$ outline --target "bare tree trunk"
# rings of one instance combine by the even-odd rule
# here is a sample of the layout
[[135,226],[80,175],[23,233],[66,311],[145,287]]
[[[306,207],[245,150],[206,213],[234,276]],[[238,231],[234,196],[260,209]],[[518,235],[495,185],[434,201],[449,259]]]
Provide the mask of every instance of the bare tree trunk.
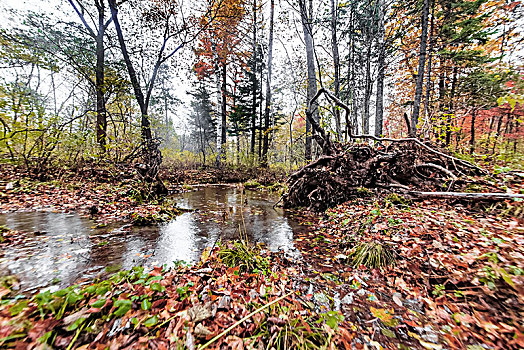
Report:
[[152,135],[150,127],[150,122],[147,113],[148,106],[146,105],[144,96],[139,83],[138,78],[131,61],[125,42],[118,18],[118,10],[116,6],[116,0],[109,0],[110,7],[121,50],[128,72],[135,96],[141,110],[141,133],[144,141],[152,141]]
[[420,105],[422,97],[425,65],[426,56],[427,38],[428,28],[429,6],[429,0],[424,0],[422,12],[421,23],[421,35],[419,57],[419,61],[417,74],[415,96],[414,100],[413,113],[411,123],[412,124],[411,129],[412,134],[411,137],[416,137],[416,125],[417,125],[420,112]]
[[379,52],[378,63],[377,90],[376,102],[375,123],[375,136],[380,137],[383,133],[383,114],[384,110],[383,101],[383,97],[385,74],[385,35],[384,12],[385,12],[384,5],[385,7],[384,1],[379,1],[378,8],[378,22],[379,20],[378,26],[379,30],[378,39]]
[[370,102],[371,92],[372,94],[371,87],[372,87],[371,80],[371,52],[372,40],[369,34],[369,28],[367,38],[368,42],[367,46],[365,84],[364,108],[363,115],[363,134],[369,134],[369,126],[370,116],[369,112]]
[[145,168],[137,168],[147,184],[151,184],[146,187],[147,193],[162,194],[167,194],[167,189],[158,176],[162,159],[162,155],[157,142],[153,140],[150,123],[148,115],[148,108],[153,87],[161,64],[160,55],[154,67],[147,91],[146,97],[144,97],[139,81],[128,52],[118,18],[118,12],[116,0],[108,0],[119,43],[120,48],[126,65],[137,103],[139,104],[141,112],[141,133],[144,144],[143,160],[144,158]]
[[431,80],[433,51],[434,43],[434,27],[435,5],[435,0],[432,0],[432,10],[430,26],[429,39],[428,66],[426,82],[426,92],[424,105],[425,107],[425,117],[428,121],[430,117],[430,112],[429,108],[430,102],[430,96],[433,89],[433,85]]
[[221,105],[221,126],[220,157],[223,161],[226,159],[226,153],[227,131],[227,65],[224,61],[222,68],[222,79],[221,94],[222,98]]
[[[331,25],[332,45],[332,49],[334,69],[334,93],[337,98],[341,97],[340,96],[340,61],[338,44],[337,35],[337,16],[338,0],[336,5],[334,0],[330,0],[331,8]],[[335,124],[337,136],[337,140],[340,140],[341,136],[341,129],[340,110],[336,105],[334,110],[335,120]]]
[[104,41],[103,43],[105,30],[104,21],[104,11],[103,2],[100,0],[100,6],[98,6],[99,20],[99,28],[96,39],[96,75],[95,79],[97,102],[97,117],[96,130],[97,140],[103,152],[105,153],[107,137],[107,123],[105,103],[104,92]]
[[[309,0],[309,14],[304,0],[299,0],[299,4],[304,35],[304,39],[306,48],[306,53],[308,76],[307,101],[314,99],[313,98],[317,92],[316,73],[313,42],[311,17],[312,19],[312,0]],[[306,118],[306,143],[305,156],[306,160],[312,160],[312,139],[311,132],[312,130],[310,121]],[[311,114],[314,120],[318,122],[319,119],[318,104],[315,102],[306,113]]]
[[85,19],[84,12],[79,10],[79,9],[73,0],[69,0],[69,2],[79,17],[91,37],[95,40],[96,50],[95,82],[96,100],[96,125],[95,130],[97,143],[100,145],[102,152],[105,152],[107,140],[107,120],[105,103],[104,88],[105,53],[104,46],[104,39],[105,31],[112,20],[111,16],[106,22],[105,17],[105,5],[103,0],[94,2],[98,13],[98,26],[96,32],[90,26]]
[[471,124],[471,131],[470,150],[470,154],[472,154],[474,153],[475,145],[475,131],[476,113],[476,108],[473,108]]
[[[259,105],[259,125],[258,132],[259,130],[258,149],[258,156],[259,162],[262,158],[262,143],[263,137],[262,133],[263,127],[263,103],[262,105],[263,94],[262,87],[259,91],[260,96],[259,100],[261,101]],[[260,77],[261,87],[263,83],[263,67],[260,67]]]
[[449,146],[451,142],[451,131],[452,117],[451,117],[454,112],[454,99],[457,81],[458,68],[454,66],[453,70],[452,83],[450,93],[450,97],[449,106],[446,129],[446,136],[445,143],[446,141],[446,146]]
[[267,157],[269,145],[269,131],[270,123],[271,101],[271,85],[272,71],[273,49],[274,23],[274,0],[271,0],[270,7],[270,20],[268,52],[268,71],[266,85],[266,103],[264,117],[264,121],[265,125],[264,130],[263,149],[262,156],[262,165],[267,167],[268,163],[268,157]]
[[251,142],[250,147],[251,153],[254,158],[255,150],[256,129],[257,99],[257,79],[256,75],[257,71],[257,0],[253,0],[253,34],[252,47],[253,53],[252,76],[252,104],[251,127]]

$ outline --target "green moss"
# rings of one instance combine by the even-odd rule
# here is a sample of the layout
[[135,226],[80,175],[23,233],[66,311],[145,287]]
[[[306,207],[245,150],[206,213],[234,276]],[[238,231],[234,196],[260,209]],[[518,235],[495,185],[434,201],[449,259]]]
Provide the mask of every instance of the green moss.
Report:
[[411,200],[407,199],[404,197],[396,193],[391,193],[386,196],[385,200],[390,203],[398,205],[409,205],[411,204]]
[[261,187],[262,185],[258,182],[254,180],[249,180],[244,183],[244,187],[250,189],[255,189]]
[[468,184],[464,190],[464,192],[471,193],[475,193],[482,192],[483,188],[481,185],[475,184]]
[[372,197],[374,196],[374,193],[370,190],[364,187],[358,187],[356,190],[357,193],[359,197],[363,198]]
[[184,211],[176,207],[163,206],[158,212],[143,213],[141,212],[135,212],[131,214],[131,219],[134,225],[139,226],[145,226],[169,221],[173,219]]

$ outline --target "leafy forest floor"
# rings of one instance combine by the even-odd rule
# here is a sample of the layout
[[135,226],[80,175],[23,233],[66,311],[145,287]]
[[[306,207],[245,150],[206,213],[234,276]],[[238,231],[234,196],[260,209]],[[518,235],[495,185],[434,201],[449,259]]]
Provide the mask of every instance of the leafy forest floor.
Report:
[[[140,267],[117,273],[108,279],[29,297],[16,296],[15,281],[3,279],[0,288],[0,347],[16,348],[103,349],[147,348],[156,349],[251,349],[319,348],[366,349],[518,349],[524,347],[524,293],[524,220],[515,217],[523,207],[521,202],[505,202],[504,207],[491,212],[457,202],[434,200],[412,202],[392,194],[384,198],[368,197],[354,199],[318,215],[297,212],[296,216],[310,229],[295,235],[295,243],[302,257],[269,252],[260,247],[241,242],[224,243],[204,252],[198,265],[148,271]],[[121,170],[118,174],[94,169],[87,173],[50,174],[44,183],[12,170],[3,173],[1,188],[12,183],[0,193],[0,211],[23,210],[77,211],[91,216],[100,224],[122,219],[140,222],[141,218],[156,219],[176,214],[164,203],[148,204],[136,193],[130,170]],[[167,184],[185,184],[198,173],[192,182],[212,182],[224,174],[185,171],[172,175]],[[1,245],[14,244],[19,233],[3,228]],[[254,178],[255,171],[240,179],[231,172],[231,182]],[[279,177],[265,175],[258,181],[268,183]],[[99,182],[81,181],[96,177]]]

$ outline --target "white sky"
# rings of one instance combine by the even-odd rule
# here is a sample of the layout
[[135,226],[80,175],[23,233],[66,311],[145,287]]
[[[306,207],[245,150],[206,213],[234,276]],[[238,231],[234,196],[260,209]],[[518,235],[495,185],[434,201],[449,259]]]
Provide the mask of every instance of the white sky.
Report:
[[[48,14],[52,13],[56,13],[59,8],[65,18],[80,22],[76,14],[70,5],[68,5],[67,0],[1,0],[0,7],[0,28],[16,27],[20,25],[9,15],[9,10],[13,9],[20,11],[31,11]],[[191,99],[187,92],[191,87],[190,81],[184,78],[180,79],[174,76],[172,80],[177,82],[173,86],[174,94],[185,104],[178,108],[176,115],[171,116],[179,132],[183,132],[183,125],[189,112],[189,103]]]
[[[293,97],[291,79],[291,70],[284,45],[292,60],[296,58],[306,56],[302,41],[302,27],[294,19],[294,13],[284,1],[275,7],[275,33],[276,37],[274,43],[273,55],[274,59],[273,80],[272,86],[279,86],[283,89],[273,95],[274,101],[281,101],[284,114],[291,114],[295,107],[295,101]],[[8,14],[6,9],[12,9],[24,11],[29,10],[41,13],[56,13],[59,8],[65,18],[80,22],[76,14],[66,0],[0,0],[0,27],[9,27],[18,26]],[[176,97],[183,101],[184,105],[177,108],[176,115],[171,115],[178,133],[184,132],[184,124],[190,111],[191,96],[187,94],[191,87],[191,81],[195,79],[193,73],[186,68],[181,68],[180,77],[172,76],[173,88]],[[172,64],[179,60],[191,60],[191,54],[187,53],[177,53],[168,63]],[[294,73],[298,79],[305,76],[305,70],[294,61]],[[264,18],[267,22],[269,18],[269,7],[265,5]],[[264,35],[267,43],[268,29],[267,25],[259,35]],[[304,102],[302,95],[300,95],[297,102],[300,104]],[[265,81],[262,86],[265,90]],[[216,100],[213,96],[212,101]],[[302,94],[304,91],[298,91]]]

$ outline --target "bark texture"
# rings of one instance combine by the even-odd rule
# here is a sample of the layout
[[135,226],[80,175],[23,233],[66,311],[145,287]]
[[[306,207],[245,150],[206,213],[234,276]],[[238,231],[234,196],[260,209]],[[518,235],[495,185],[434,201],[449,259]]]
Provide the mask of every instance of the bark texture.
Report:
[[419,55],[419,59],[416,82],[416,86],[411,125],[411,137],[414,137],[416,134],[416,128],[418,121],[420,113],[420,106],[422,97],[425,66],[427,45],[428,28],[429,6],[429,0],[424,0],[423,4],[421,20],[421,35]]
[[268,64],[267,69],[268,69],[266,85],[266,99],[265,103],[264,124],[264,136],[263,140],[262,163],[263,166],[268,166],[269,133],[270,127],[270,118],[272,98],[271,86],[272,72],[273,50],[274,24],[274,10],[275,4],[274,0],[271,0],[270,7],[270,21],[269,36],[268,59]]
[[[307,7],[305,0],[299,0],[299,4],[305,44],[306,48],[307,74],[308,78],[307,91],[307,97],[308,101],[312,100],[317,92],[316,72],[314,55],[313,34],[313,28],[311,20],[312,16],[313,6],[312,0],[310,0]],[[311,122],[308,117],[306,121],[306,144],[305,157],[308,161],[312,159],[312,134]],[[310,114],[317,123],[319,118],[318,104],[314,103],[308,107],[306,114]]]

